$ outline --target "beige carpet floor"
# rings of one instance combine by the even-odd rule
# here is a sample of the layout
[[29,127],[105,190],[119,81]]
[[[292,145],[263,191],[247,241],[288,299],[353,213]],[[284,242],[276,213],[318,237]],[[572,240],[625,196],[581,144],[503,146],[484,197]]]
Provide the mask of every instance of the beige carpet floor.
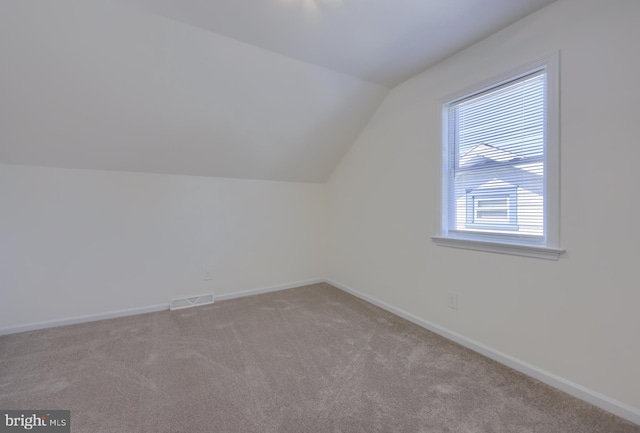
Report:
[[328,285],[321,284],[221,302],[212,305],[171,312],[167,311],[31,332],[0,337],[0,409],[70,409],[72,432],[98,433],[139,432],[275,432],[300,433],[304,432],[565,433],[640,433],[639,427],[514,371]]

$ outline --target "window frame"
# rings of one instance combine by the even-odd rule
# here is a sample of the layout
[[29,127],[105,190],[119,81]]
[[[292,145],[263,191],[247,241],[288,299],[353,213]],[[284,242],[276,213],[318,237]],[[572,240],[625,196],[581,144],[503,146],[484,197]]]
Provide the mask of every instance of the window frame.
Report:
[[[441,150],[442,154],[441,177],[440,226],[439,235],[431,237],[438,246],[459,248],[555,260],[565,251],[560,247],[560,172],[559,107],[560,103],[559,84],[559,51],[462,90],[439,101],[441,112]],[[495,233],[461,233],[450,230],[449,195],[451,190],[450,167],[455,161],[450,161],[449,142],[449,106],[463,100],[493,89],[541,70],[546,72],[545,141],[543,159],[544,167],[543,196],[544,210],[543,218],[544,234],[541,240],[530,240],[526,236],[520,237]]]

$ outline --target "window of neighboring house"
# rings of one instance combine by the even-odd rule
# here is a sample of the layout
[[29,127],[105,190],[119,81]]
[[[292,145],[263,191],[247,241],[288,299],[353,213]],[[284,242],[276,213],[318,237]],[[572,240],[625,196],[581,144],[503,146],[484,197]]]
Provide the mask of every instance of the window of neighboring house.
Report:
[[441,235],[433,238],[440,245],[554,259],[563,251],[559,247],[559,175],[557,54],[446,100],[443,104],[443,174]]
[[471,189],[467,190],[466,195],[466,208],[464,212],[466,219],[465,227],[470,229],[501,230],[518,231],[517,218],[517,187],[513,187],[499,188],[495,187]]

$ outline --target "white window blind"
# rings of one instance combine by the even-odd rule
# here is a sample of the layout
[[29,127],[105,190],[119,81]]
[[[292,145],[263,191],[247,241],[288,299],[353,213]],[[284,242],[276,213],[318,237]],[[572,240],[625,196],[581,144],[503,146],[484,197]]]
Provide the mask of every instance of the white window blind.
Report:
[[488,90],[456,100],[445,105],[446,115],[446,138],[445,149],[448,153],[448,165],[445,172],[447,189],[445,200],[447,220],[446,225],[448,234],[468,234],[493,239],[515,239],[526,242],[543,242],[545,235],[545,185],[546,69],[541,69]]

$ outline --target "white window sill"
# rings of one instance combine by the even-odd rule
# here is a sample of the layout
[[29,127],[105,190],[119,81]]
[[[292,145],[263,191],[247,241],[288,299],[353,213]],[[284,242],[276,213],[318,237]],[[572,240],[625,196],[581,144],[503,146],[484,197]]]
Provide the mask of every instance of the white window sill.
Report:
[[562,249],[532,245],[503,243],[470,239],[456,238],[437,236],[432,236],[433,242],[440,246],[497,253],[551,260],[558,260],[560,254],[566,250]]

